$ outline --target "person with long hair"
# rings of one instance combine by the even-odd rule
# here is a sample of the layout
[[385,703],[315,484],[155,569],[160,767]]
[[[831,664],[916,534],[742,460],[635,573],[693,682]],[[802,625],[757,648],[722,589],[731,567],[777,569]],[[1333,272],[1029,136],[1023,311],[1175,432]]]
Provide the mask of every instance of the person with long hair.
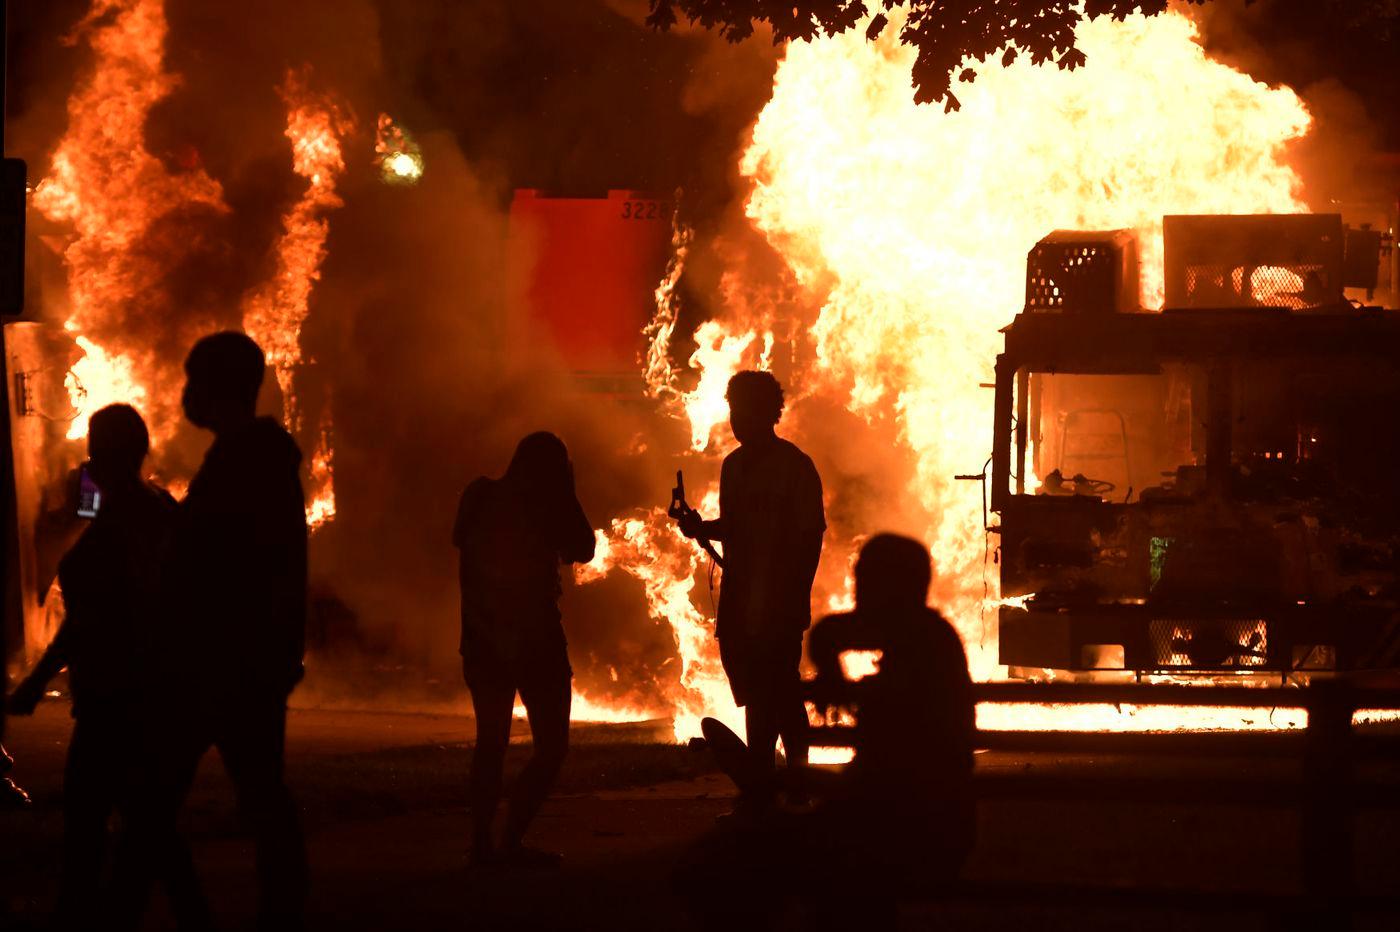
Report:
[[[479,477],[466,488],[460,501],[453,540],[459,550],[462,603],[461,651],[465,679],[472,696],[477,728],[469,790],[472,825],[472,862],[544,868],[558,864],[559,856],[523,846],[523,837],[557,777],[568,749],[572,673],[558,603],[562,591],[559,575],[561,563],[586,563],[594,557],[594,533],[575,492],[573,470],[565,444],[552,433],[538,432],[522,438],[502,478]],[[534,752],[513,786],[504,832],[498,845],[492,832],[503,785],[503,771],[516,692],[527,710]]]

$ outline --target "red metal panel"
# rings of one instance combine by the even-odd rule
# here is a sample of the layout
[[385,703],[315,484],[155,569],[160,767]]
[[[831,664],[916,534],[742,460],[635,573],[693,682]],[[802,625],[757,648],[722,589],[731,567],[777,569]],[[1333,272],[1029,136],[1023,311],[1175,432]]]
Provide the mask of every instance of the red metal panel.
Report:
[[574,370],[596,372],[636,372],[642,343],[641,332],[654,309],[654,291],[665,270],[671,233],[670,205],[660,198],[633,191],[610,191],[606,198],[547,197],[532,189],[516,190],[510,213],[510,261],[519,276],[521,311],[553,340],[565,364]]

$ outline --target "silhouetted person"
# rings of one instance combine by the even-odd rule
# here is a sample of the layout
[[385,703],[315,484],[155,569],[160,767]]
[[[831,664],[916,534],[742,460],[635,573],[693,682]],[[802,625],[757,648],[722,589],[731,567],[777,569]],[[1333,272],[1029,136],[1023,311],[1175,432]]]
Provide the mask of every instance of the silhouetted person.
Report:
[[[460,551],[463,669],[475,710],[477,734],[470,779],[473,862],[539,866],[557,865],[558,856],[524,847],[521,840],[557,776],[568,749],[572,673],[558,607],[560,563],[585,563],[592,559],[595,545],[593,530],[575,494],[573,471],[564,443],[552,434],[538,431],[521,440],[502,479],[478,478],[463,491],[454,530],[454,542]],[[494,845],[493,824],[500,797],[515,696],[518,691],[526,710],[533,739],[533,754],[514,785],[501,845]]]
[[881,533],[864,544],[855,568],[856,607],[853,612],[829,616],[812,628],[808,654],[817,670],[817,690],[843,679],[839,658],[845,651],[873,651],[879,654],[877,673],[859,681],[855,731],[857,754],[846,770],[838,793],[828,795],[827,812],[841,814],[868,849],[860,858],[865,870],[879,876],[893,876],[914,866],[923,878],[952,877],[970,850],[974,827],[970,789],[975,731],[974,705],[965,654],[959,635],[937,611],[925,605],[931,576],[928,549],[912,539]]
[[[930,578],[929,552],[914,540],[882,533],[864,545],[855,568],[857,606],[853,612],[831,616],[816,624],[809,639],[809,653],[819,672],[811,691],[819,700],[854,704],[856,757],[841,773],[812,768],[791,773],[786,781],[812,794],[818,803],[809,813],[774,812],[756,823],[738,823],[715,831],[692,851],[677,874],[698,912],[716,928],[751,927],[771,923],[789,897],[806,901],[813,926],[836,928],[894,927],[898,899],[914,888],[952,881],[971,848],[974,826],[970,785],[974,731],[974,708],[964,652],[958,635],[939,614],[925,605]],[[879,652],[878,672],[854,684],[846,683],[839,657],[851,650]],[[738,739],[708,719],[705,730],[730,744]],[[741,770],[733,774],[741,782],[753,776]]]
[[[187,358],[183,406],[190,423],[213,432],[214,439],[179,508],[162,582],[165,627],[160,644],[172,698],[166,706],[171,725],[155,746],[160,772],[149,808],[133,829],[131,870],[148,869],[151,848],[172,831],[203,754],[217,747],[254,836],[259,890],[259,928],[289,930],[301,927],[307,880],[305,847],[294,804],[283,779],[287,697],[301,678],[306,609],[307,533],[299,448],[277,421],[254,414],[266,364],[261,349],[243,333],[223,332],[198,340]],[[131,912],[139,914],[145,903],[139,877],[134,880]]]
[[722,662],[737,705],[745,708],[747,738],[757,772],[772,772],[776,740],[781,736],[790,765],[807,761],[807,717],[800,693],[799,669],[804,633],[810,624],[810,592],[820,556],[825,525],[821,480],[810,458],[792,443],[774,434],[784,406],[783,390],[769,372],[744,371],[731,378],[727,390],[732,431],[740,446],[726,457],[721,469],[719,519],[703,522],[695,513],[680,520],[681,531],[690,537],[721,541],[724,561],[716,628]]
[[[58,565],[58,576],[66,610],[64,620],[46,652],[12,697],[15,714],[32,714],[50,680],[65,667],[69,670],[74,727],[70,741],[64,779],[63,873],[59,899],[59,921],[70,928],[93,928],[101,916],[99,890],[110,816],[118,809],[127,809],[136,784],[144,778],[144,762],[136,751],[147,723],[143,701],[152,679],[150,652],[160,569],[173,527],[176,504],[167,492],[145,481],[140,471],[149,450],[149,433],[140,415],[128,405],[114,404],[97,411],[89,422],[89,469],[102,497],[98,514]],[[208,922],[188,852],[174,835],[162,866],[173,904],[183,928],[199,928]]]

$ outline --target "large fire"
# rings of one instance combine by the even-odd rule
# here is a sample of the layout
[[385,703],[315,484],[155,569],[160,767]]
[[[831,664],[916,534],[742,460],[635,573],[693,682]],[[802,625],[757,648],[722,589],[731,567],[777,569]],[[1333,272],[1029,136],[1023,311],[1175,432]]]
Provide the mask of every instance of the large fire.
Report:
[[157,444],[168,437],[178,414],[179,372],[163,368],[152,347],[119,339],[127,319],[140,317],[147,295],[156,292],[169,266],[141,249],[153,226],[175,213],[196,208],[225,212],[222,188],[201,167],[175,172],[145,147],[145,126],[151,110],[174,90],[179,80],[163,67],[164,39],[167,29],[163,0],[97,0],[73,34],[85,37],[95,55],[90,74],[77,85],[68,102],[69,127],[53,154],[49,174],[37,184],[32,203],[47,219],[71,225],[72,237],[64,251],[70,305],[64,325],[86,355],[71,370],[67,384],[75,413],[68,436],[75,440],[85,437],[90,414],[111,402],[130,402],[146,416]]
[[977,487],[955,482],[954,474],[974,472],[990,450],[991,397],[985,389],[999,346],[999,331],[1023,301],[1025,255],[1039,238],[1053,229],[1135,229],[1143,245],[1143,306],[1161,307],[1163,214],[1305,210],[1297,195],[1298,179],[1281,160],[1283,144],[1304,132],[1309,117],[1293,92],[1268,88],[1206,57],[1187,17],[1170,15],[1086,22],[1078,33],[1089,64],[1071,73],[1038,68],[1024,61],[987,70],[962,95],[963,109],[951,114],[915,105],[897,77],[907,74],[914,53],[890,40],[868,45],[858,33],[790,49],[741,165],[755,184],[747,214],[781,251],[801,281],[832,280],[812,332],[816,360],[807,377],[827,391],[842,392],[855,412],[896,414],[916,464],[919,492],[930,517],[926,536],[935,557],[939,601],[963,632],[978,675],[994,673],[994,645],[980,642],[984,535]]
[[[310,89],[308,72],[294,71],[288,74],[280,93],[287,107],[286,138],[291,142],[293,171],[307,182],[302,196],[282,217],[282,233],[275,247],[276,265],[272,278],[250,295],[244,303],[243,328],[263,348],[274,369],[283,400],[283,418],[290,430],[300,432],[302,416],[295,393],[297,372],[303,364],[300,332],[309,312],[310,297],[325,258],[329,223],[326,214],[344,204],[335,187],[346,168],[341,143],[354,125],[333,100]],[[307,507],[307,521],[313,529],[335,518],[330,419],[328,410],[319,427],[318,446],[310,462],[310,501]]]
[[262,347],[275,372],[283,396],[284,418],[292,428],[299,426],[300,417],[295,398],[295,375],[303,360],[300,339],[301,328],[309,312],[310,296],[325,258],[329,223],[326,213],[344,204],[336,190],[338,178],[346,170],[341,143],[353,125],[332,100],[311,90],[306,72],[289,72],[280,93],[287,107],[286,136],[291,145],[293,171],[307,182],[302,196],[283,216],[281,234],[275,246],[276,267],[271,278],[249,296],[244,304],[243,319],[244,329]]
[[[146,147],[146,127],[152,109],[174,91],[179,81],[163,64],[168,25],[162,0],[97,0],[72,35],[85,39],[94,54],[89,75],[78,84],[68,103],[69,124],[52,157],[50,173],[36,186],[33,204],[48,220],[69,225],[73,234],[63,253],[68,272],[69,306],[64,324],[82,353],[65,378],[73,413],[67,439],[83,440],[90,414],[108,403],[129,402],[145,415],[157,448],[171,437],[180,417],[181,372],[177,360],[159,357],[156,348],[137,339],[129,322],[140,319],[179,258],[179,243],[169,236],[160,239],[166,254],[152,255],[149,239],[161,224],[192,210],[227,213],[221,186],[193,159],[177,171]],[[352,124],[334,102],[309,90],[306,72],[290,72],[281,92],[288,111],[286,135],[291,145],[293,170],[308,183],[304,194],[284,215],[281,235],[273,246],[272,277],[244,297],[243,326],[266,351],[280,386],[286,423],[295,431],[301,428],[293,379],[302,361],[300,331],[325,253],[327,212],[341,205],[335,184],[345,168],[341,145]],[[312,483],[308,519],[315,527],[334,517],[329,416],[319,422],[320,444],[309,463]],[[169,476],[169,483],[180,486],[187,477]]]
[[[689,428],[688,457],[712,468],[730,446],[723,389],[734,371],[769,365],[777,334],[795,333],[789,399],[834,401],[864,421],[898,425],[900,469],[912,478],[919,514],[905,514],[896,503],[861,503],[870,527],[833,529],[822,571],[820,611],[850,606],[849,558],[864,533],[916,524],[936,558],[935,601],[958,626],[979,679],[1001,673],[984,617],[997,601],[977,486],[953,478],[977,470],[990,449],[991,395],[986,391],[1003,326],[1022,304],[1025,254],[1051,230],[1131,228],[1139,233],[1145,307],[1159,307],[1162,293],[1162,215],[1305,210],[1283,147],[1306,132],[1310,117],[1292,91],[1270,88],[1206,57],[1185,14],[1085,22],[1078,33],[1088,64],[1074,71],[988,64],[962,93],[958,112],[914,105],[908,79],[914,51],[898,44],[894,27],[870,44],[863,29],[789,47],[737,168],[749,183],[746,216],[783,259],[803,296],[799,302],[766,300],[700,325],[686,366],[673,363],[677,294],[691,233],[678,225],[673,260],[659,288],[644,371],[649,392]],[[69,126],[33,199],[46,218],[72,226],[66,250],[70,302],[63,324],[84,354],[67,377],[75,415],[68,437],[82,439],[90,412],[113,401],[130,401],[147,415],[159,445],[178,421],[179,368],[123,334],[169,267],[141,247],[155,225],[183,211],[227,212],[222,189],[193,158],[177,170],[145,147],[146,119],[178,82],[163,66],[166,25],[163,0],[95,0],[76,33],[92,47],[94,63],[69,100]],[[302,411],[297,376],[315,361],[304,359],[300,334],[324,260],[352,125],[346,110],[295,69],[282,85],[293,170],[305,184],[271,249],[269,278],[241,298],[243,326],[269,353],[289,428],[314,428],[308,520],[315,526],[335,516],[330,407]],[[705,582],[708,560],[657,508],[614,518],[598,535],[598,557],[576,573],[583,584],[617,569],[641,581],[650,615],[670,628],[682,664],[666,694],[678,740],[695,736],[703,714],[742,726],[719,665]],[[1298,723],[1236,710],[1031,710],[1002,707],[981,716],[987,727],[1273,727]],[[376,127],[375,162],[390,183],[415,182],[423,172],[421,153],[406,131],[382,114]],[[654,710],[591,702],[580,694],[575,717],[614,721],[652,715]],[[718,489],[695,487],[692,502],[713,516]]]
[[[982,465],[991,446],[991,378],[1001,328],[1021,308],[1026,254],[1038,239],[1054,229],[1134,229],[1140,234],[1144,307],[1161,307],[1162,287],[1161,217],[1173,213],[1248,213],[1304,210],[1297,177],[1284,161],[1284,146],[1304,133],[1311,119],[1295,93],[1268,87],[1207,57],[1187,16],[1172,14],[1084,23],[1078,33],[1089,64],[1075,71],[1053,71],[1025,63],[984,67],[955,113],[914,105],[907,79],[915,52],[896,43],[896,28],[872,45],[861,30],[789,47],[776,75],[773,96],[758,118],[739,168],[752,184],[746,215],[780,253],[815,309],[809,360],[788,390],[833,397],[866,420],[895,419],[924,512],[923,534],[935,557],[935,600],[960,630],[978,679],[1001,673],[983,615],[997,600],[985,561],[987,541],[978,486],[953,479]],[[696,333],[699,385],[680,398],[695,449],[716,455],[715,429],[725,417],[722,384],[737,367],[761,365],[758,334],[780,327],[746,320],[736,327],[709,320]],[[1296,726],[1301,716],[1271,717],[1242,710],[1043,710],[1003,707],[980,712],[984,727],[1175,728]],[[695,561],[663,562],[651,548],[617,562],[630,573],[672,573],[647,585],[651,612],[668,621],[682,645],[696,627],[698,611],[688,594]],[[691,704],[711,699],[727,712],[728,702],[685,682],[677,736],[693,734]],[[827,557],[833,602],[848,603],[847,567]],[[632,521],[619,521],[607,539],[635,542]],[[648,374],[673,379],[651,354]],[[887,526],[909,526],[908,515],[889,513]],[[714,662],[714,643],[706,638],[700,656]],[[653,326],[651,334],[670,341],[670,328]]]

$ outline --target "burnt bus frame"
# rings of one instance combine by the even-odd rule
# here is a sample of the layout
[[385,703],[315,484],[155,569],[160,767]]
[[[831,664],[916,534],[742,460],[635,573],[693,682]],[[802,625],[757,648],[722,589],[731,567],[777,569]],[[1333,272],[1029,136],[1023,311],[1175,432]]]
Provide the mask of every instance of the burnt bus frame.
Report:
[[[1223,496],[1230,474],[1232,381],[1235,361],[1297,358],[1392,362],[1400,357],[1400,313],[1342,305],[1324,312],[1296,313],[1273,308],[1198,309],[1126,314],[1022,313],[1004,329],[1005,348],[996,361],[990,508],[1004,524],[1015,512],[1014,496],[1025,495],[1024,466],[1028,443],[1029,373],[1104,375],[1158,374],[1165,362],[1185,362],[1201,366],[1207,374],[1206,480],[1208,489]],[[1396,625],[1393,613],[1323,602],[1304,606],[1279,604],[1246,608],[1205,605],[1161,607],[1117,602],[1061,605],[1042,611],[1002,605],[998,622],[1025,650],[1007,649],[1005,637],[1000,639],[1001,662],[1016,666],[1082,671],[1102,669],[1083,665],[1081,651],[1092,644],[1122,645],[1126,671],[1184,673],[1272,673],[1286,675],[1293,670],[1290,643],[1308,643],[1325,634],[1336,649],[1336,669],[1377,666],[1375,652],[1360,644],[1338,643],[1337,611],[1348,611],[1357,636],[1378,637]],[[1157,664],[1147,648],[1151,622],[1166,613],[1174,620],[1206,622],[1240,616],[1242,611],[1269,624],[1271,655],[1260,665],[1191,669]],[[1119,509],[1139,506],[1086,498],[1063,503],[1064,507],[1094,509],[1105,515]],[[1386,667],[1400,660],[1387,650]],[[1275,651],[1274,630],[1282,636]]]

